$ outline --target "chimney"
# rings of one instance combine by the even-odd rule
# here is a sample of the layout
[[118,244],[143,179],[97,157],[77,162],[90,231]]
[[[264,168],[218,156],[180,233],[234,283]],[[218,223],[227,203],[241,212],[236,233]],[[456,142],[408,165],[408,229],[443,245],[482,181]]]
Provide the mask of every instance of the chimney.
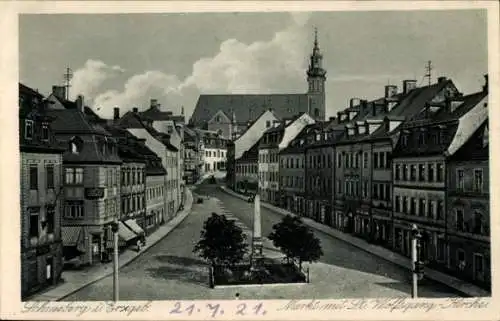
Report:
[[84,97],[82,95],[78,95],[76,101],[76,106],[77,110],[82,111],[80,112],[84,112]]
[[120,115],[119,107],[114,107],[114,114],[113,118],[114,120],[118,120],[120,117],[119,113]]
[[138,113],[138,108],[136,107],[135,106],[132,110],[133,113]]
[[150,101],[150,105],[151,109],[152,107],[156,107],[158,104],[158,103],[157,99],[151,99]]
[[377,112],[376,104],[372,102],[372,116],[376,116]]
[[385,88],[385,98],[391,98],[395,95],[397,94],[397,86],[393,85],[386,85]]
[[358,98],[351,98],[350,100],[349,107],[351,107],[351,108],[359,104],[360,103],[360,99]]
[[438,77],[438,83],[442,83],[446,81],[448,79],[446,77],[442,76],[443,77]]
[[66,99],[66,87],[62,86],[59,86],[55,85],[53,86],[52,87],[52,94],[58,98],[64,100]]
[[489,84],[488,74],[486,74],[484,75],[485,83],[483,86],[483,92],[488,92],[488,88]]
[[416,80],[404,80],[403,83],[403,93],[406,94],[407,94],[412,90],[416,88]]
[[330,116],[332,117],[329,117],[329,121],[331,122],[335,121],[336,118],[334,116]]

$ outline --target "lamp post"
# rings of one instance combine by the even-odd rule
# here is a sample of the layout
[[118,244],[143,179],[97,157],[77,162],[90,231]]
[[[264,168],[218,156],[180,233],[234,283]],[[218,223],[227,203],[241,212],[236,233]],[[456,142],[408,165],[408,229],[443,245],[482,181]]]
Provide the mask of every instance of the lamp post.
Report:
[[118,220],[114,219],[116,220],[111,224],[112,232],[113,232],[114,248],[113,269],[113,301],[116,301],[115,302],[119,300],[119,290],[118,269]]
[[412,250],[411,254],[412,258],[412,298],[418,298],[418,282],[419,278],[423,275],[423,270],[424,266],[422,261],[419,260],[418,255],[420,244],[421,234],[418,229],[417,225],[413,224],[412,227]]

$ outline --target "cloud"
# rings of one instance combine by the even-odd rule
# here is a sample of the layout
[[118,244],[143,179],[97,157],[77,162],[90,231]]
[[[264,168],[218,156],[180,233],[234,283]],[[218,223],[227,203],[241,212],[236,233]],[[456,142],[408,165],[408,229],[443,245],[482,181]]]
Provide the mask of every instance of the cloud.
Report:
[[[308,13],[292,13],[290,23],[284,30],[277,31],[270,40],[246,44],[236,39],[229,39],[222,42],[218,51],[213,57],[204,57],[193,63],[191,74],[183,79],[158,71],[149,71],[130,77],[120,91],[114,90],[103,92],[95,96],[94,105],[99,108],[99,112],[102,117],[112,117],[112,107],[118,106],[126,110],[136,106],[141,110],[148,108],[147,104],[150,98],[156,98],[164,106],[176,113],[180,111],[180,106],[185,106],[186,114],[190,115],[200,93],[258,93],[281,92],[301,92],[305,90],[304,75],[307,60],[305,48],[309,31],[304,27],[310,17]],[[93,78],[99,85],[115,71],[104,64],[93,63],[97,68],[83,68],[87,71],[88,79]],[[98,85],[79,86],[89,92],[95,91]]]
[[118,73],[126,72],[125,70],[119,66],[110,66],[99,60],[88,60],[83,67],[74,71],[72,81],[71,79],[72,89],[70,92],[70,99],[75,99],[77,95],[82,95],[92,97],[96,92],[105,80],[112,77]]

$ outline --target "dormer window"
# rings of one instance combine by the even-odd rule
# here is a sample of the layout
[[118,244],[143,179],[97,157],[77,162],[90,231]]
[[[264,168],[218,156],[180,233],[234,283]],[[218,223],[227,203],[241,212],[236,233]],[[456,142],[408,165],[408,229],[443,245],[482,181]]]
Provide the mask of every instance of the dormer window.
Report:
[[42,126],[42,140],[47,141],[49,140],[49,128],[48,123],[43,123]]
[[319,134],[317,134],[316,137],[316,141],[319,141],[321,139],[321,135]]
[[81,151],[83,142],[79,137],[73,137],[69,143],[70,146],[69,146],[71,153],[76,154],[77,154]]
[[25,138],[30,140],[33,139],[33,128],[34,124],[32,120],[26,120],[25,123]]

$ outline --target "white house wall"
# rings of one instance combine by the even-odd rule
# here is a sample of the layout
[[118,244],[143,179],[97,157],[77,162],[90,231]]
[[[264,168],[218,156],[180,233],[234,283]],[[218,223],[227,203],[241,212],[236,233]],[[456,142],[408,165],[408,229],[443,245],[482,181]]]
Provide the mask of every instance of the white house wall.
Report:
[[276,116],[271,111],[267,111],[259,117],[255,123],[251,125],[246,132],[235,141],[235,159],[239,159],[244,153],[257,143],[258,140],[262,137],[264,133],[267,128],[266,123],[269,121],[272,125],[272,122],[277,120]]
[[283,137],[279,145],[279,149],[281,150],[287,147],[292,140],[304,129],[307,125],[315,123],[315,121],[312,117],[307,114],[304,114],[301,116],[292,123],[288,125],[285,129]]

